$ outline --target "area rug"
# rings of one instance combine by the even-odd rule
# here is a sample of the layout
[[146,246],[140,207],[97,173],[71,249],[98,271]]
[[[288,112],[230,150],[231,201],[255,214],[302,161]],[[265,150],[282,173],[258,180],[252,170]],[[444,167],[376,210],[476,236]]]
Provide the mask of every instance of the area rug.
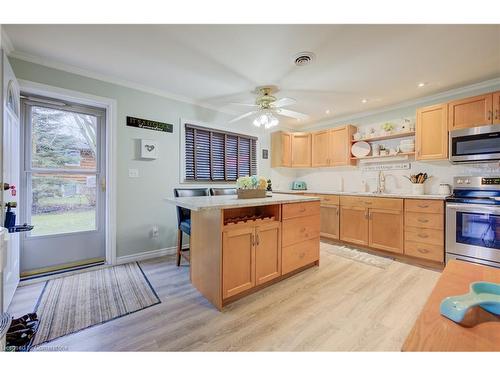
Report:
[[378,256],[351,248],[346,246],[339,246],[335,245],[325,244],[324,247],[326,251],[332,254],[355,261],[360,262],[365,264],[383,269],[386,269],[393,261],[393,259],[384,257]]
[[40,320],[40,326],[33,342],[33,347],[82,330],[141,310],[161,302],[138,263],[130,263],[54,279],[47,281],[35,308]]

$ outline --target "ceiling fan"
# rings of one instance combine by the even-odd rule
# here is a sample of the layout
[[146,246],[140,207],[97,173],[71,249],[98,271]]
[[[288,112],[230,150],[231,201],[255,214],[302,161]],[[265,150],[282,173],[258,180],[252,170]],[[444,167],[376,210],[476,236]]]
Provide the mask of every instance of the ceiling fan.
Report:
[[294,104],[297,100],[290,98],[282,98],[278,99],[272,95],[278,91],[277,86],[264,86],[260,87],[257,87],[255,91],[258,95],[255,101],[255,104],[243,103],[231,103],[237,105],[241,105],[251,107],[255,107],[256,109],[239,116],[229,121],[229,124],[250,116],[255,115],[255,118],[253,124],[258,127],[263,126],[267,129],[279,124],[279,121],[276,115],[288,117],[300,120],[305,120],[309,118],[308,115],[298,112],[283,108],[284,107]]

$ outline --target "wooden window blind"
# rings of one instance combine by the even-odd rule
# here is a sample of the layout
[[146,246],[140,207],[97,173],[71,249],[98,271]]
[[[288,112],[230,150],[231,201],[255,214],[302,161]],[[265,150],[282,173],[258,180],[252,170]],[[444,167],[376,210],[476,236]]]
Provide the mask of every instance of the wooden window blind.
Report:
[[195,181],[234,181],[239,177],[257,174],[257,138],[251,136],[222,131],[198,126],[190,124],[185,124],[185,176],[186,180]]

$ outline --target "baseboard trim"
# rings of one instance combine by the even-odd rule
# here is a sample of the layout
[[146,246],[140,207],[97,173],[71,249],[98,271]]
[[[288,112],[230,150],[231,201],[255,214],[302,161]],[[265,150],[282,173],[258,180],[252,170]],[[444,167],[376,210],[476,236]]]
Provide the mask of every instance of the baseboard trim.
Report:
[[[160,257],[168,255],[172,255],[176,254],[177,249],[176,245],[172,247],[164,248],[148,251],[142,252],[138,252],[130,255],[120,256],[116,258],[116,264],[122,264],[130,262],[139,261]],[[183,246],[183,249],[187,249],[190,248],[186,245],[187,246]]]

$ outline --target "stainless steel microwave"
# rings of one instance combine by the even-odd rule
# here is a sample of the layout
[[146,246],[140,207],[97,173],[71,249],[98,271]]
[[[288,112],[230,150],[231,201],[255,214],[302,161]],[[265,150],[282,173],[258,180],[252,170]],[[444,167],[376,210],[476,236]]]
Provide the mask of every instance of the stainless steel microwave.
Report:
[[449,136],[449,160],[453,163],[468,163],[487,162],[500,160],[500,125],[488,125],[450,131]]

